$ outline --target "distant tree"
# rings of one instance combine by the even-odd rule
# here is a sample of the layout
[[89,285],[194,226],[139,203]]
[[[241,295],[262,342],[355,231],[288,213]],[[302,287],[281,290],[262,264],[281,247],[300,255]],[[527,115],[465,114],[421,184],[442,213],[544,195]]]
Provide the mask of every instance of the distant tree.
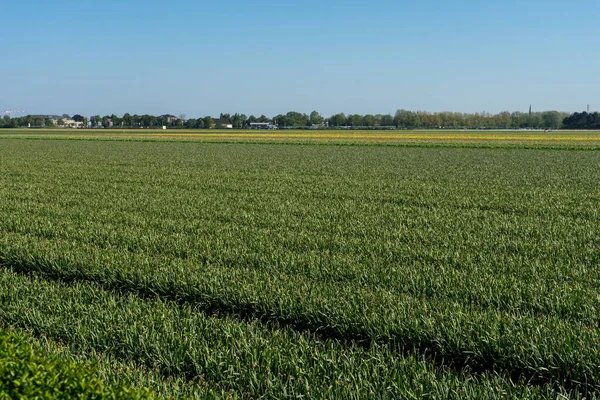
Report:
[[537,112],[529,114],[528,123],[528,127],[533,128],[539,128],[543,127],[543,121],[541,113]]
[[595,112],[588,115],[590,116],[588,123],[588,128],[591,129],[600,129],[600,114],[599,112]]
[[44,123],[44,119],[38,117],[33,120],[33,125],[38,126],[42,126]]
[[362,125],[364,126],[371,127],[375,126],[376,121],[374,116],[368,114],[363,117],[362,118]]
[[388,114],[384,115],[382,115],[380,119],[380,126],[392,126],[394,125],[392,116]]
[[563,120],[563,118],[561,114],[557,111],[546,111],[548,112],[543,112],[542,115],[543,127],[546,128],[553,129],[557,129],[561,127]]
[[438,113],[432,113],[434,114],[429,114],[429,118],[430,122],[429,122],[428,126],[432,128],[438,128],[442,127],[442,119],[440,114]]
[[221,113],[220,115],[220,119],[230,119],[231,117],[231,115],[227,113]]
[[525,114],[519,111],[516,111],[511,113],[511,119],[510,126],[514,128],[522,128],[526,127],[527,123],[526,122],[527,114]]
[[494,127],[502,128],[506,129],[511,127],[512,125],[512,120],[510,112],[506,111],[504,111],[497,115],[495,123],[493,123]]
[[76,122],[84,122],[84,117],[82,115],[76,114],[71,118]]
[[[309,117],[305,114],[299,112],[293,111],[289,111],[283,118],[281,115],[277,117],[277,124],[280,126],[299,127],[303,127],[308,125],[309,121]],[[268,122],[267,120],[263,122]]]
[[207,115],[204,119],[204,127],[205,129],[209,129],[213,127],[214,123],[214,119],[212,117],[208,116]]
[[286,116],[282,114],[279,114],[272,118],[272,120],[274,125],[276,125],[280,127],[284,127],[289,126]]
[[9,115],[5,115],[2,119],[2,126],[5,128],[11,128],[15,126],[15,124],[12,120]]
[[70,114],[62,114],[62,118],[65,119],[71,119],[69,115]]
[[313,125],[319,125],[323,123],[323,118],[319,112],[315,110],[316,111],[314,111],[310,113],[309,122]]
[[233,128],[241,128],[242,124],[241,120],[241,116],[237,113],[234,113],[230,118]]
[[113,124],[113,126],[121,126],[122,118],[118,117],[116,114],[112,114],[110,117],[111,120]]
[[[62,119],[61,119],[57,121],[57,125],[60,126],[64,126],[65,124],[64,120]],[[52,121],[46,120],[46,126],[48,126],[48,122],[52,123]]]
[[330,121],[329,121],[331,126],[345,126],[347,123],[347,118],[344,113],[339,113],[330,117]]
[[141,126],[143,126],[149,128],[149,127],[158,125],[157,120],[157,118],[153,115],[144,114],[140,118],[139,117]]
[[181,120],[185,120],[186,118],[186,114],[180,114],[179,117]]
[[30,117],[32,116],[27,116],[29,117],[29,121],[25,120],[28,118],[12,118],[10,117],[5,120],[5,127],[9,128],[22,126],[26,126],[29,124],[33,125],[33,118]]
[[362,126],[363,122],[363,118],[361,115],[357,114],[350,114],[347,119],[348,121],[348,125],[355,126]]
[[132,117],[129,113],[125,113],[122,118],[123,123],[124,125],[129,127],[132,126],[133,120],[132,121]]
[[563,121],[564,128],[569,129],[600,129],[600,113],[597,112],[591,113],[585,111],[581,113],[576,112],[571,115],[567,116]]
[[243,127],[247,127],[248,123],[248,118],[245,114],[241,114],[239,118],[240,123],[240,127],[245,128]]
[[202,129],[204,128],[204,120],[202,118],[198,118],[196,121],[196,124],[197,128]]
[[315,110],[310,113],[310,118],[309,116],[310,123],[315,125],[319,125],[323,122],[323,118],[320,114],[320,113]]
[[247,124],[254,123],[258,122],[258,120],[254,115],[250,115],[250,118],[249,116],[247,121],[249,123]]
[[90,120],[92,124],[92,128],[93,126],[94,128],[98,126],[98,123],[102,121],[102,119],[99,115],[95,115],[91,117]]
[[265,115],[261,115],[258,119],[258,122],[271,122],[271,120],[267,117]]
[[431,124],[427,122],[428,114],[423,112],[415,112],[401,109],[396,111],[393,122],[397,126],[403,128],[420,128]]
[[[51,128],[55,126],[53,121],[49,119],[45,119],[44,124],[45,127]],[[37,122],[36,125],[40,126],[42,125],[42,121],[41,118],[36,118],[36,122],[40,121],[39,122],[39,125]],[[64,121],[63,124],[64,126]]]
[[193,129],[195,129],[197,127],[197,123],[196,119],[191,118],[187,120],[185,124],[186,128]]

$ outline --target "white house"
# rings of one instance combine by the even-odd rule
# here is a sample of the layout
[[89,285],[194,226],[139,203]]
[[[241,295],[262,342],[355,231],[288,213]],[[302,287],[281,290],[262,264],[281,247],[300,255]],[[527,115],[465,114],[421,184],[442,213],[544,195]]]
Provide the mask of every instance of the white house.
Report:
[[224,119],[218,118],[220,119],[214,119],[214,124],[216,127],[220,127],[228,129],[233,129],[233,126],[230,120],[228,119]]

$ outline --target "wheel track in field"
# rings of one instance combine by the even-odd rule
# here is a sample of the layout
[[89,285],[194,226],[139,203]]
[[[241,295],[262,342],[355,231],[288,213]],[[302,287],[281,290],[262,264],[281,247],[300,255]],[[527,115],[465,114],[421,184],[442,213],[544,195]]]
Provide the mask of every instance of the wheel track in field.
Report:
[[[515,312],[524,313],[536,317],[545,317],[550,313],[566,322],[578,322],[589,328],[598,326],[597,321],[588,317],[583,319],[580,313],[567,310],[562,307],[522,304],[517,307],[513,307],[496,299],[485,299],[477,298],[477,293],[463,292],[444,292],[440,294],[433,290],[421,290],[412,286],[404,287],[398,284],[381,283],[373,279],[355,284],[360,287],[369,287],[391,291],[399,295],[406,295],[421,299],[440,301],[445,300],[456,301],[468,309],[481,311],[490,310],[509,313]],[[86,271],[85,265],[76,266],[79,272],[74,274],[45,266],[40,263],[32,263],[27,271],[32,270],[59,280],[104,281],[108,278],[104,275],[88,274],[80,271]],[[49,235],[42,233],[30,233],[15,229],[5,229],[4,232],[52,241],[57,239],[68,240],[68,236],[63,237],[58,231],[58,235]],[[168,260],[191,264],[206,265],[210,264],[211,258],[187,257],[174,254],[168,254]],[[340,284],[345,282],[354,283],[351,278],[319,278],[319,282],[329,282],[333,284]],[[427,254],[419,255],[418,260],[424,263],[440,264],[440,259]],[[14,254],[10,252],[4,252],[0,245],[0,264],[10,264],[10,259]],[[224,267],[235,268],[239,263],[234,259],[229,259],[218,265]],[[77,242],[84,245],[91,245],[99,249],[108,249],[103,243],[92,242]],[[142,251],[129,248],[122,248],[124,252],[134,257],[139,256]],[[597,286],[595,282],[579,282],[589,290],[595,290]],[[465,268],[461,265],[452,260],[446,260],[445,264],[455,268]],[[303,274],[298,274],[291,272],[278,272],[282,276],[297,276]],[[240,260],[246,265],[253,265],[251,260]],[[160,293],[164,296],[178,296],[171,293]],[[157,259],[152,265],[159,265],[162,261]],[[155,289],[149,288],[150,293]]]
[[[495,360],[502,360],[503,354],[486,354],[485,359],[477,359],[466,353],[457,353],[441,354],[434,349],[437,344],[435,338],[431,339],[409,340],[403,344],[392,338],[377,340],[369,336],[368,332],[353,331],[349,332],[334,326],[319,326],[309,319],[289,318],[276,313],[260,312],[252,303],[232,303],[231,299],[204,298],[194,295],[183,295],[167,290],[141,286],[134,281],[125,279],[108,282],[96,279],[98,277],[84,277],[75,273],[71,274],[54,271],[44,271],[32,264],[9,262],[0,256],[0,267],[7,269],[24,276],[41,277],[46,280],[70,284],[79,282],[97,285],[106,291],[121,295],[132,294],[144,300],[159,298],[181,305],[190,305],[206,315],[231,315],[243,321],[257,320],[270,329],[286,327],[298,332],[306,332],[323,339],[329,339],[350,345],[355,345],[367,348],[373,343],[388,345],[401,356],[422,355],[436,368],[447,367],[458,372],[467,370],[473,374],[494,373],[508,377],[514,382],[524,382],[531,386],[548,386],[570,390],[578,390],[586,393],[600,390],[600,384],[595,383],[589,384],[587,379],[577,380],[586,377],[560,378],[549,373],[531,372],[521,368],[507,368],[511,363],[497,364]],[[194,379],[192,375],[187,379]]]

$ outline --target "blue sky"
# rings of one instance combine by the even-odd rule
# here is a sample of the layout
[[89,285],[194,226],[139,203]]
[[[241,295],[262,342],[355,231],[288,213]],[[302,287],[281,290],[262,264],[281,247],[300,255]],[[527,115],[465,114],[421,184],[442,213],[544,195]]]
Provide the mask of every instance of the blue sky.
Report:
[[584,0],[574,2],[546,0],[463,1],[378,1],[332,0],[279,1],[267,0],[243,1],[54,1],[12,1],[0,6],[0,109],[25,109],[33,113],[108,114],[117,113],[183,114],[194,117],[230,112],[271,116],[293,110],[308,113],[315,109],[328,116],[334,113],[394,113],[396,109],[475,112],[526,111],[530,103],[535,110],[581,111],[590,103],[593,110],[600,110],[600,53],[597,42],[600,35],[600,1]]

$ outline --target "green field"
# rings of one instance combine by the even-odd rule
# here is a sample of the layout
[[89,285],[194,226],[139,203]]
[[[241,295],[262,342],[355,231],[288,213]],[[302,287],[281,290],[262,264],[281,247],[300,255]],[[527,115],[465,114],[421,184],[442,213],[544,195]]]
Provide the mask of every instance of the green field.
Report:
[[96,370],[106,388],[125,388],[133,394],[217,398],[559,398],[595,398],[600,386],[600,152],[560,143],[556,148],[521,148],[512,141],[494,148],[469,147],[459,140],[450,147],[423,146],[398,139],[402,146],[235,143],[160,141],[90,140],[98,137],[45,137],[11,133],[0,138],[0,328],[12,328],[34,339],[44,356]]

